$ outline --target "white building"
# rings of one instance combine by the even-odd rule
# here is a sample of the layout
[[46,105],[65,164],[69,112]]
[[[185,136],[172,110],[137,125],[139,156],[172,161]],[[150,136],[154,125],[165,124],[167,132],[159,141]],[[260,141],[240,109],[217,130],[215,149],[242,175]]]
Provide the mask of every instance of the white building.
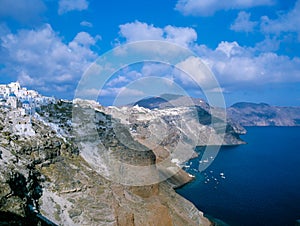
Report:
[[45,97],[39,94],[37,91],[33,90],[29,90],[25,87],[21,87],[19,82],[14,82],[7,85],[0,85],[0,106],[4,106],[13,109],[21,108],[25,109],[26,114],[31,115],[35,113],[37,108],[38,109],[42,107],[41,106],[47,105],[51,103],[55,103],[55,98],[49,97]]
[[4,97],[3,98],[7,99],[10,93],[10,88],[6,85],[0,85],[0,95]]
[[26,100],[22,102],[22,109],[24,109],[27,115],[31,115],[33,110],[32,111],[32,107],[29,101]]
[[13,126],[14,130],[15,133],[19,135],[28,136],[33,136],[35,135],[35,131],[33,130],[30,116],[24,116],[24,117],[16,119],[16,120]]
[[18,107],[18,100],[15,94],[13,93],[11,93],[7,99],[6,104],[7,102],[7,105],[13,109],[19,108]]
[[11,127],[14,132],[15,133],[19,135],[26,136],[33,136],[35,135],[35,131],[33,130],[31,120],[31,116],[27,115],[24,108],[19,108],[17,109],[11,110],[8,114],[8,121],[11,125]]
[[9,84],[8,85],[9,89],[10,87],[10,92],[15,94],[19,92],[18,91],[22,88],[21,87],[19,82],[14,82]]

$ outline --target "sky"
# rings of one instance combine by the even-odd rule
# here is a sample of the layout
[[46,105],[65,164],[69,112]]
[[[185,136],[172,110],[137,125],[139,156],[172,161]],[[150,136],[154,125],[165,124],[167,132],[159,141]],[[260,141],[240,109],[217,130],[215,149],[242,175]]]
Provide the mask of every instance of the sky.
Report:
[[[222,92],[227,106],[239,101],[260,102],[283,106],[300,106],[300,0],[153,0],[149,1],[135,0],[112,0],[108,1],[94,0],[0,0],[0,84],[18,81],[24,86],[38,91],[44,95],[73,100],[78,84],[94,62],[112,49],[129,43],[146,40],[158,40],[172,43],[194,52],[211,71],[221,86],[213,89],[208,92]],[[204,95],[195,84],[189,80],[189,76],[180,72],[173,66],[150,62],[145,62],[124,67],[112,75],[100,92],[99,102],[105,105],[113,104],[120,92],[139,98],[146,95],[143,91],[144,87],[137,90],[133,83],[142,80],[146,83],[151,84],[157,95],[167,92],[163,87],[144,79],[150,76],[165,79],[161,81],[174,83],[191,96],[199,96]],[[190,61],[188,67],[198,62]]]

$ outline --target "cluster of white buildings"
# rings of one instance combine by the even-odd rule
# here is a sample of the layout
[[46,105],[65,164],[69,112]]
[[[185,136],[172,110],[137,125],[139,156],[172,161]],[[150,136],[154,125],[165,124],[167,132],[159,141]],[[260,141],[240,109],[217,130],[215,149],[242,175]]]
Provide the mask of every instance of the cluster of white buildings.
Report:
[[15,133],[22,135],[30,135],[28,136],[34,135],[34,130],[33,132],[31,121],[31,117],[35,114],[36,110],[43,106],[55,101],[55,98],[45,97],[41,95],[36,91],[32,90],[28,90],[25,88],[20,86],[19,82],[15,82],[5,85],[0,85],[0,107],[3,107],[9,109],[8,116],[8,120],[12,127]]

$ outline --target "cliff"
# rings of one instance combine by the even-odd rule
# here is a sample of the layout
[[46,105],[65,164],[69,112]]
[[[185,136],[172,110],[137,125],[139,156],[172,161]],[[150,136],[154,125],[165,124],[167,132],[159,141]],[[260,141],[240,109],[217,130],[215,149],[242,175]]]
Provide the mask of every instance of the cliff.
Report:
[[31,225],[125,225],[210,225],[209,221],[188,201],[176,194],[170,183],[160,179],[155,183],[150,183],[147,177],[141,177],[145,172],[134,171],[127,175],[124,169],[127,165],[137,167],[148,168],[147,173],[155,179],[160,178],[161,172],[154,166],[160,157],[155,155],[152,149],[141,144],[132,136],[129,127],[113,116],[108,114],[104,108],[95,103],[79,100],[73,104],[72,102],[59,101],[42,106],[35,115],[30,117],[29,126],[33,131],[30,136],[25,133],[16,133],[14,129],[14,123],[10,121],[9,115],[12,109],[0,107],[0,204],[0,220],[2,224]]

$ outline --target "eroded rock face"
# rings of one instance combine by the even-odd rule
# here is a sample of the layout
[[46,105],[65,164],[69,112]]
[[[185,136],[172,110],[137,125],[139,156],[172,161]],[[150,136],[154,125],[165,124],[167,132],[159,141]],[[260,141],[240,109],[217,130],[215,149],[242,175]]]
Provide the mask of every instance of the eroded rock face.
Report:
[[[10,131],[5,121],[7,110],[1,109],[0,134],[1,143],[0,150],[0,220],[4,223],[15,223],[21,225],[31,219],[32,224],[53,225],[162,225],[206,225],[210,224],[196,208],[177,194],[167,182],[163,182],[141,186],[123,185],[111,179],[110,174],[119,172],[119,165],[109,166],[101,161],[101,157],[107,154],[117,160],[127,164],[141,167],[152,166],[151,173],[158,173],[155,164],[157,159],[151,148],[144,146],[133,139],[128,130],[119,120],[115,120],[98,105],[87,103],[74,106],[80,108],[78,113],[83,114],[79,121],[75,122],[75,131],[72,127],[71,119],[74,118],[73,103],[60,101],[43,107],[37,116],[32,117],[32,126],[36,136],[29,137],[17,135]],[[105,168],[116,170],[112,172],[108,171],[105,175]]]

